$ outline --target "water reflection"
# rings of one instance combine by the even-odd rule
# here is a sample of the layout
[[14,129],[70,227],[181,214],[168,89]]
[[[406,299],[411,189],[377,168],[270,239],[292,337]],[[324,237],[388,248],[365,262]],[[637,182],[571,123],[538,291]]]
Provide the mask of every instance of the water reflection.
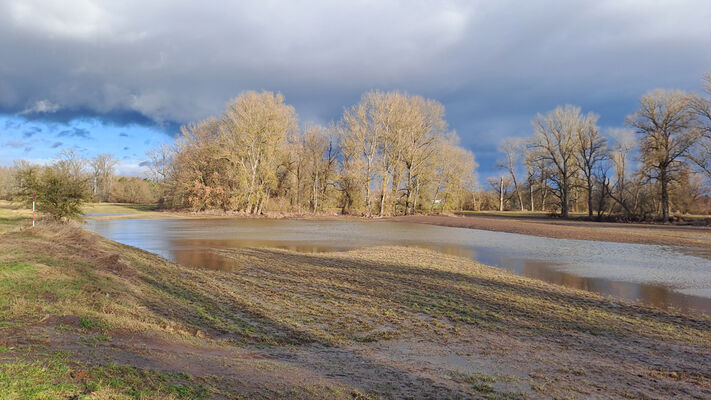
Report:
[[221,249],[247,247],[278,248],[308,253],[346,250],[361,247],[381,245],[400,245],[424,247],[448,254],[471,258],[484,264],[500,267],[517,274],[566,286],[663,307],[672,307],[687,311],[701,311],[711,315],[711,261],[687,250],[670,247],[544,238],[514,234],[457,228],[390,222],[273,220],[258,219],[248,220],[232,219],[140,220],[123,219],[119,220],[90,220],[87,227],[110,239],[156,253],[181,264],[230,271],[234,264],[214,251]]

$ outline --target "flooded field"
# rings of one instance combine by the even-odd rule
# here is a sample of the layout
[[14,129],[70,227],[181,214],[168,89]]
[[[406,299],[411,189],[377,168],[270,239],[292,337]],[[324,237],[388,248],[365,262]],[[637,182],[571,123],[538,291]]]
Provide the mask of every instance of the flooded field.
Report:
[[340,221],[241,219],[216,218],[212,219],[140,219],[88,220],[87,227],[107,238],[152,252],[182,264],[205,268],[230,270],[231,262],[216,254],[214,250],[245,247],[274,247],[303,252],[321,252],[345,250],[362,247],[385,245],[418,246],[471,258],[481,263],[506,269],[514,273],[580,289],[663,307],[671,307],[690,312],[701,312],[711,315],[711,261],[703,254],[676,247],[546,238],[499,232],[385,221]]

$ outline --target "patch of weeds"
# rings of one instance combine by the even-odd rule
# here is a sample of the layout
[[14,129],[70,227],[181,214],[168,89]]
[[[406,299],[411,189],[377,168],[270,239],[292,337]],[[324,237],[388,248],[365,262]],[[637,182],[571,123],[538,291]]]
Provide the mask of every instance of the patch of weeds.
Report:
[[91,346],[96,347],[99,343],[111,341],[111,337],[102,334],[98,334],[82,338],[82,341],[87,344]]
[[350,398],[354,400],[372,400],[373,398],[356,390],[352,390],[350,394]]
[[476,383],[472,384],[472,389],[477,392],[482,393],[490,393],[494,392],[494,390],[493,386],[487,383],[483,383],[479,382],[481,383]]
[[31,399],[69,398],[77,394],[77,385],[73,383],[70,375],[71,369],[63,363],[53,360],[44,360],[46,361],[28,363],[24,362],[0,363],[0,392],[8,398]]
[[382,340],[387,340],[394,339],[400,337],[400,333],[398,331],[390,330],[381,330],[377,331],[371,332],[365,336],[356,338],[357,341],[365,343],[376,342]]
[[475,372],[475,373],[466,378],[465,382],[473,383],[488,382],[494,383],[498,381],[497,380],[496,376],[487,374],[482,372]]
[[72,326],[69,325],[61,322],[59,322],[56,324],[56,328],[63,331],[70,331],[73,329]]
[[80,320],[80,327],[86,330],[98,330],[102,332],[107,332],[110,328],[108,324],[102,321],[92,319],[88,317],[82,317]]
[[483,398],[489,400],[523,400],[527,398],[526,393],[504,392],[494,392],[483,394]]
[[531,389],[537,392],[545,392],[545,383],[543,384],[537,384],[533,381],[531,381],[530,384]]
[[169,397],[183,399],[203,399],[211,397],[209,390],[201,384],[196,384],[189,375],[181,373],[159,373],[155,371],[139,369],[126,366],[111,365],[95,366],[88,370],[88,376],[92,378],[84,386],[90,391],[98,391],[107,386],[116,392],[124,393],[134,398],[139,399],[146,397],[157,397],[162,398]]
[[623,390],[622,392],[618,392],[622,398],[631,399],[635,399],[639,398],[637,394],[633,392],[631,392],[627,390]]

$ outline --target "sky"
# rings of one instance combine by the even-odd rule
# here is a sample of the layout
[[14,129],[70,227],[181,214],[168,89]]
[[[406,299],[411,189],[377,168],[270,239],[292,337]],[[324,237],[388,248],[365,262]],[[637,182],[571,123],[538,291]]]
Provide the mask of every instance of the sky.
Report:
[[572,104],[599,114],[602,131],[623,127],[625,116],[635,111],[639,97],[655,87],[699,91],[703,72],[711,69],[711,4],[710,0],[483,1],[306,1],[184,1],[0,0],[0,165],[11,165],[16,158],[45,163],[69,147],[85,158],[110,152],[120,160],[119,173],[133,175],[145,174],[146,151],[163,143],[172,143],[180,125],[221,113],[227,101],[246,90],[279,90],[298,112],[301,123],[327,123],[340,117],[344,108],[357,103],[362,93],[372,89],[399,90],[436,99],[446,107],[448,125],[460,135],[462,145],[475,153],[481,181],[497,173],[497,145],[503,137],[531,135],[530,119],[559,105]]

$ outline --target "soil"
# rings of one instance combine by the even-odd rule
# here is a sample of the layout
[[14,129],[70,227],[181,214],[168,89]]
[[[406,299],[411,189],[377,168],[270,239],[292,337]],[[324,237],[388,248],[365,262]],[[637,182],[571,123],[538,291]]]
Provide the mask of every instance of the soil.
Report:
[[[267,398],[280,397],[294,387],[310,388],[309,398],[357,398],[360,391],[387,398],[449,398],[453,399],[482,398],[487,395],[508,399],[539,398],[709,398],[711,394],[711,376],[707,363],[711,358],[711,349],[703,346],[691,346],[645,338],[622,340],[618,337],[588,333],[539,336],[516,330],[501,335],[469,326],[453,335],[387,340],[364,344],[349,343],[338,346],[307,344],[285,347],[234,346],[207,338],[193,343],[166,339],[150,335],[113,331],[111,341],[89,344],[76,338],[78,333],[47,324],[33,328],[33,335],[48,338],[42,343],[57,351],[65,351],[78,356],[78,360],[90,364],[115,364],[170,373],[185,373],[200,381],[218,381],[226,397],[216,394],[215,398],[227,398],[237,393],[248,398]],[[11,346],[27,341],[23,338],[10,336],[4,341]],[[79,369],[72,374],[75,378],[88,375],[86,371]],[[329,388],[326,393],[314,388]]]

